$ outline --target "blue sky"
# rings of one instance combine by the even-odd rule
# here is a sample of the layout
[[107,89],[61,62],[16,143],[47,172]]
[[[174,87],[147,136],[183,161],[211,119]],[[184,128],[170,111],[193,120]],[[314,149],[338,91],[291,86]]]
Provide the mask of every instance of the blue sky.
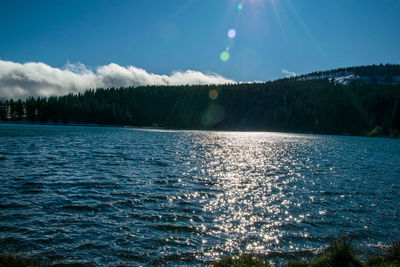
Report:
[[[265,81],[285,76],[283,69],[300,74],[339,67],[384,63],[400,63],[400,0],[177,0],[72,0],[32,1],[2,0],[0,6],[0,60],[19,63],[42,62],[56,68],[61,68],[68,62],[75,63],[79,62],[90,68],[114,63],[123,66],[134,66],[153,73],[170,75],[173,71],[197,70],[205,73],[212,72],[237,81]],[[230,59],[223,62],[219,55],[228,48]],[[231,41],[227,34],[229,29],[235,29],[236,35]],[[240,2],[244,8],[238,10]]]

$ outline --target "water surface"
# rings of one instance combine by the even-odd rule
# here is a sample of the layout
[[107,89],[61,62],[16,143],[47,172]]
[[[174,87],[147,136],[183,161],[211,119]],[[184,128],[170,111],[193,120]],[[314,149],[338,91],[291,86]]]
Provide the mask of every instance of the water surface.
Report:
[[193,131],[163,131],[120,128],[21,125],[0,124],[0,246],[44,256],[55,262],[87,262],[96,265],[152,265],[205,264],[222,256],[246,252],[262,253],[277,252],[283,258],[298,258],[311,256],[316,249],[326,247],[335,236],[350,236],[361,248],[360,254],[366,255],[400,237],[400,140],[377,138],[270,133],[219,132]]

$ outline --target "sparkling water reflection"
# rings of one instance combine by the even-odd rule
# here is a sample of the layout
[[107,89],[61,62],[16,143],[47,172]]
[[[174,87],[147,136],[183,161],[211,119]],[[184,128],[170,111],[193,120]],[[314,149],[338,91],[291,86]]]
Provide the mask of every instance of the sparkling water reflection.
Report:
[[326,246],[333,237],[347,235],[362,246],[365,254],[381,244],[387,244],[399,237],[400,193],[400,140],[353,137],[266,133],[256,133],[140,130],[136,129],[15,125],[0,125],[0,246],[12,246],[16,250],[42,254],[56,262],[90,262],[96,264],[187,264],[206,263],[225,255],[243,252],[267,253],[280,251],[284,257],[301,257],[309,255],[311,251]]

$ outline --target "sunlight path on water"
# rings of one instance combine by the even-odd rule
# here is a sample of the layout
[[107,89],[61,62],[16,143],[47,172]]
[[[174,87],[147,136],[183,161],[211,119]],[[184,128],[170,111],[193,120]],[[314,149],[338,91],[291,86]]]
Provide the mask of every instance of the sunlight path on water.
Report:
[[[350,236],[366,256],[375,248],[388,244],[400,235],[398,224],[400,216],[399,204],[400,192],[399,176],[400,142],[391,139],[273,133],[185,131],[145,129],[21,125],[0,125],[0,245],[48,257],[55,263],[89,262],[98,265],[183,265],[206,264],[223,256],[244,252],[262,253],[275,252],[287,259],[311,256],[314,250],[326,246],[336,236]],[[210,98],[218,96],[217,92],[210,92]]]

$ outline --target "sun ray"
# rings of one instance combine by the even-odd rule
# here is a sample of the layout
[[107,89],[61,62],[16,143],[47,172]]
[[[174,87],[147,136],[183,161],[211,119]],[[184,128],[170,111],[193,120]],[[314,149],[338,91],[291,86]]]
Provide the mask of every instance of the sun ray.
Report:
[[314,46],[316,51],[320,54],[321,57],[326,58],[326,54],[316,40],[313,35],[309,28],[305,23],[304,21],[300,16],[294,6],[291,2],[291,0],[284,1],[286,2],[290,10],[293,14],[296,19],[305,33]]
[[288,49],[289,47],[289,42],[286,33],[285,29],[283,26],[282,19],[277,5],[278,5],[277,0],[270,0],[270,3],[273,9],[273,11],[274,15],[279,27],[281,35],[285,43],[285,45]]

